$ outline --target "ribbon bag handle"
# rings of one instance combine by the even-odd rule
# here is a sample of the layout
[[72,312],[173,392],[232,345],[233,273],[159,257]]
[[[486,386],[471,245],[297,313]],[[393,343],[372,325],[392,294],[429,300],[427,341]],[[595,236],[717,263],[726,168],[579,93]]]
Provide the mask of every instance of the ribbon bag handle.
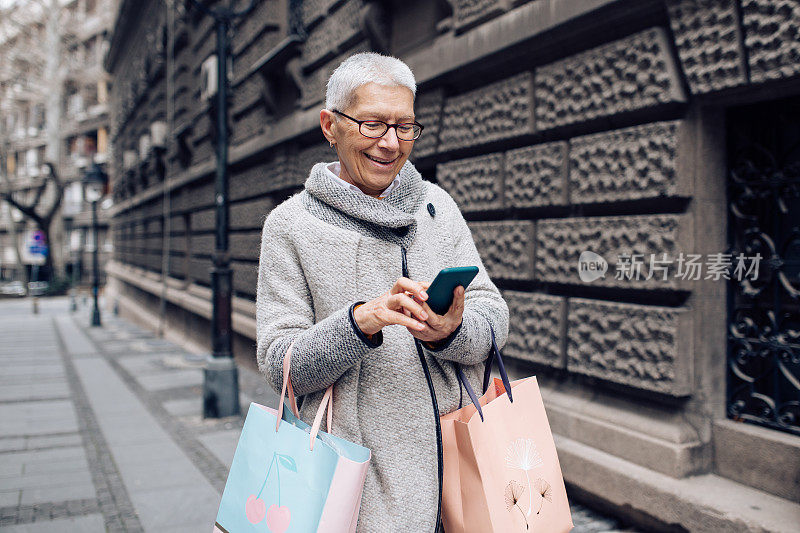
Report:
[[283,379],[282,390],[279,403],[276,425],[276,431],[277,433],[283,414],[284,402],[288,391],[289,400],[291,411],[299,419],[299,412],[297,407],[296,400],[290,378],[291,357],[294,341],[293,341],[288,348],[283,360]]
[[[512,389],[510,383],[503,361],[501,353],[497,344],[493,328],[490,323],[490,329],[492,345],[489,356],[486,361],[484,373],[483,388],[483,394],[487,392],[491,373],[491,369],[493,361],[497,361],[499,373],[510,402],[513,403]],[[460,364],[456,364],[456,372],[459,382],[466,390],[482,421],[484,417],[479,400],[473,388],[466,377]]]
[[[288,394],[290,408],[295,417],[300,418],[293,389],[290,378],[291,359],[291,355],[294,343],[292,342],[286,352],[283,362],[283,382],[276,424],[276,432],[278,431],[280,423],[282,419],[285,399]],[[318,433],[322,418],[327,408],[327,428],[330,434],[332,423],[333,397],[333,384],[327,388],[316,414],[313,424],[310,431],[310,447],[313,452],[314,442]]]
[[321,423],[323,415],[327,408],[327,432],[330,433],[332,424],[333,396],[333,384],[326,389],[318,409],[310,431],[310,448],[313,452],[314,445]]

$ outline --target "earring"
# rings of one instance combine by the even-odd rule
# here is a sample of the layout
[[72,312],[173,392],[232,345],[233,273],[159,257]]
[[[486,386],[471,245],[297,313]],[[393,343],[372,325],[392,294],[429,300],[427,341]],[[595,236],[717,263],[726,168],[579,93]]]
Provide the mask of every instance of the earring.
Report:
[[330,141],[330,147],[335,149],[334,146],[334,142],[332,141]]

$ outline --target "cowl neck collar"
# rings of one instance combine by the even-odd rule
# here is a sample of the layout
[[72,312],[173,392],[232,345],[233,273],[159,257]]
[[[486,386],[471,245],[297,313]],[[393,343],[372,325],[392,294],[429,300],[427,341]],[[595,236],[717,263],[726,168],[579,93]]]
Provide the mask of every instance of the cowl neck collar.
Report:
[[423,188],[422,177],[410,161],[406,161],[400,172],[401,180],[398,186],[383,200],[376,199],[363,193],[344,188],[333,182],[325,172],[325,166],[329,163],[318,163],[314,165],[305,184],[305,191],[318,200],[350,217],[385,228],[403,228],[414,225],[416,212],[418,211],[423,200]]

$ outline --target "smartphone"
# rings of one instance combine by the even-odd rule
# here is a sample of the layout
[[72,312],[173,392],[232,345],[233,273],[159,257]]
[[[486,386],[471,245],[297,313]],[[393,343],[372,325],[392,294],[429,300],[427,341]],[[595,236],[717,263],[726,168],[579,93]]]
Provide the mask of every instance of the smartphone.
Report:
[[452,303],[454,290],[458,286],[462,286],[466,288],[477,274],[479,270],[477,266],[470,266],[468,267],[455,267],[442,269],[437,275],[427,290],[428,296],[427,302],[431,309],[437,314],[442,315],[446,313]]

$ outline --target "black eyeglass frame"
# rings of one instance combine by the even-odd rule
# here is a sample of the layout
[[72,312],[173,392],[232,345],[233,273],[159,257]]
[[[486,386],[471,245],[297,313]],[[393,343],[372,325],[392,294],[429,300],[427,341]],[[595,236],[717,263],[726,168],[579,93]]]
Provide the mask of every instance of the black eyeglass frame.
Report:
[[[332,112],[342,116],[358,124],[359,126],[359,133],[365,137],[373,139],[378,139],[383,137],[389,130],[389,128],[395,128],[395,133],[399,141],[411,142],[420,138],[424,126],[416,122],[395,123],[391,124],[378,120],[359,120],[352,117],[337,110],[333,109]],[[385,132],[378,136],[372,136],[364,134],[361,128],[364,123],[380,123],[386,126]],[[406,125],[419,126],[419,133],[412,139],[402,139],[398,134],[397,127]]]

